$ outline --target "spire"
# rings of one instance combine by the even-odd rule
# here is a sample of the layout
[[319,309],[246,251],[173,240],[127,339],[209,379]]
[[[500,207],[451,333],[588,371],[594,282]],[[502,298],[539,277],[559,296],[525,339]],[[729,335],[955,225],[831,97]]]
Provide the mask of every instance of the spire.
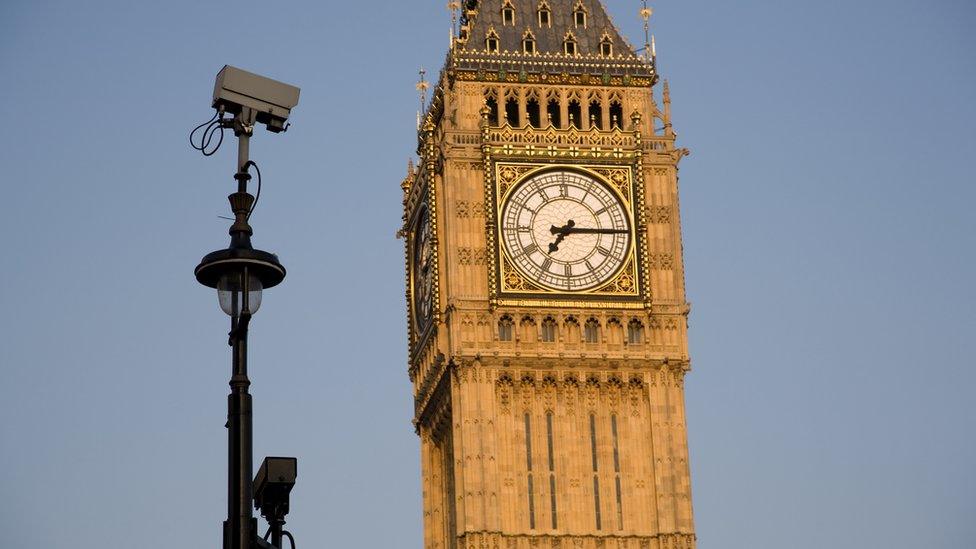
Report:
[[415,85],[419,95],[420,107],[417,114],[417,128],[419,131],[421,124],[421,118],[426,109],[427,91],[429,88],[429,84],[426,80],[426,71],[422,66],[419,71],[419,82]]
[[653,9],[649,8],[647,4],[647,0],[642,0],[642,7],[639,13],[643,21],[643,27],[645,39],[643,50],[644,56],[649,63],[654,55],[653,37],[648,38],[649,36],[649,19],[653,13]]

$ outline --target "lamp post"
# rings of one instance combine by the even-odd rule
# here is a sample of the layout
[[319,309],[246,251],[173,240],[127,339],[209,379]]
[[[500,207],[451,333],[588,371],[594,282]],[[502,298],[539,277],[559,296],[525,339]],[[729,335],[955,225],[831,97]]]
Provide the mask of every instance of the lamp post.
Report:
[[[252,405],[247,368],[247,339],[250,320],[260,307],[263,290],[276,286],[284,279],[286,271],[274,254],[256,249],[251,244],[252,229],[248,222],[257,198],[246,189],[251,178],[248,170],[254,163],[249,160],[249,141],[256,123],[264,123],[275,133],[283,131],[290,110],[297,102],[299,89],[227,66],[218,74],[213,104],[220,129],[232,128],[238,141],[237,171],[234,176],[238,191],[228,196],[235,219],[229,230],[230,246],[206,255],[195,269],[196,279],[203,285],[217,290],[220,308],[230,317],[231,325],[228,342],[232,349],[232,372],[227,402],[228,456],[228,501],[227,518],[223,525],[223,549],[252,549],[269,546],[257,535],[257,519],[253,517],[252,450]],[[234,116],[230,119],[222,118],[226,112]]]
[[[229,199],[235,220],[229,231],[231,238],[230,247],[207,254],[195,269],[196,278],[203,285],[217,290],[219,305],[232,321],[228,344],[232,347],[232,373],[229,383],[231,390],[228,396],[228,509],[227,520],[224,524],[224,549],[250,549],[257,534],[257,526],[252,511],[252,406],[247,369],[247,338],[250,319],[260,308],[263,290],[277,285],[284,279],[286,271],[274,254],[253,248],[250,239],[253,232],[247,220],[255,199],[247,190],[247,183],[250,177],[246,171],[248,134],[235,128],[239,143],[239,169],[235,176],[238,182],[238,191],[230,195]],[[235,125],[240,126],[239,120],[235,119]]]

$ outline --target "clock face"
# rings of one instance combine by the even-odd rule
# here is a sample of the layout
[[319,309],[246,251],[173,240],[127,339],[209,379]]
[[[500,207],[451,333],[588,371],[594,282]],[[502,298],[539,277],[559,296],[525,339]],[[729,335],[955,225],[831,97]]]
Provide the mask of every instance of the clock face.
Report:
[[612,190],[592,177],[574,171],[560,170],[546,172],[533,176],[518,184],[510,191],[503,205],[500,223],[501,241],[506,253],[520,272],[535,283],[553,290],[566,291],[583,291],[595,288],[610,280],[624,264],[630,252],[632,235],[630,218],[625,205]]
[[413,272],[413,295],[415,320],[419,328],[425,326],[431,315],[433,304],[433,256],[431,228],[428,210],[424,207],[419,216],[414,233],[412,266]]

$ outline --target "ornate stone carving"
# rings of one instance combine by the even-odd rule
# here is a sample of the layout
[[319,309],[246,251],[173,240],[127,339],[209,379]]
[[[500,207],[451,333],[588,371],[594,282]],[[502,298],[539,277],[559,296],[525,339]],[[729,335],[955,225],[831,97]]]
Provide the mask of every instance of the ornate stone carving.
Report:
[[488,262],[488,255],[485,248],[476,248],[460,247],[458,250],[458,264],[463,265],[486,265]]
[[485,211],[483,202],[462,201],[460,200],[456,202],[456,217],[464,219],[469,218],[473,218],[484,217]]
[[667,224],[671,222],[672,207],[668,206],[651,206],[647,208],[647,218],[649,223],[660,224]]
[[671,270],[674,266],[674,256],[672,253],[664,252],[653,252],[648,254],[648,261],[652,269],[665,270]]

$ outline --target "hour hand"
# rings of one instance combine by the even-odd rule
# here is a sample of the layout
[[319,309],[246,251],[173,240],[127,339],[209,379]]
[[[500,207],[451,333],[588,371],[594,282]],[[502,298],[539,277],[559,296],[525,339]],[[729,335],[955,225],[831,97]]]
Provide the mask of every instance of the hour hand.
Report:
[[[569,230],[573,228],[575,224],[574,220],[570,219],[565,226],[559,227],[552,225],[550,230],[551,234],[565,236],[563,235],[568,234]],[[561,240],[561,237],[557,242]]]
[[[547,246],[549,251],[551,253],[558,251],[558,245],[565,237],[565,233],[559,233],[555,241]],[[557,233],[552,233],[555,234]]]

